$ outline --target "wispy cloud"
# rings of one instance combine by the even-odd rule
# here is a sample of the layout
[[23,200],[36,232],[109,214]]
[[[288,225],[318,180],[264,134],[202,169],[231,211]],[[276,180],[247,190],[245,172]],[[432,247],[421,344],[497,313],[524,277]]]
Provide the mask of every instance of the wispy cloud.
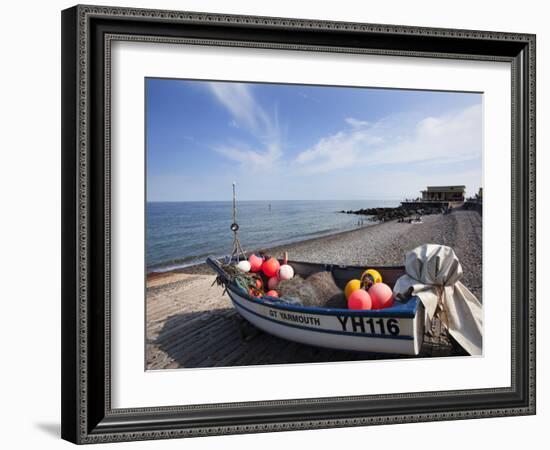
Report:
[[311,148],[300,153],[296,158],[296,162],[306,164],[305,169],[307,173],[317,173],[326,172],[351,166],[355,164],[364,157],[363,150],[366,148],[370,148],[381,144],[383,138],[372,134],[366,131],[355,131],[349,132],[343,131],[327,137],[322,138]]
[[385,164],[404,164],[437,162],[439,164],[470,160],[481,156],[482,134],[482,112],[480,104],[437,117],[430,116],[421,118],[401,115],[388,117],[371,124],[364,121],[348,118],[344,121],[352,127],[334,134],[320,138],[316,144],[300,153],[296,158],[296,162],[303,165],[303,170],[310,174],[327,172],[352,166],[371,166]]
[[370,122],[362,120],[357,119],[352,117],[347,117],[346,119],[345,117],[345,122],[355,128],[359,128],[368,126],[370,123]]
[[267,146],[267,149],[259,151],[252,149],[246,149],[244,144],[238,145],[224,145],[216,147],[216,151],[228,158],[241,164],[250,170],[263,170],[270,169],[275,162],[280,158],[282,153],[280,147],[277,143],[272,143]]
[[250,170],[264,170],[276,162],[282,155],[277,111],[276,109],[270,114],[263,108],[254,96],[250,84],[213,82],[208,84],[209,90],[219,102],[231,115],[230,125],[246,132],[258,142],[258,148],[250,149],[248,145],[241,143],[223,143],[215,146],[215,150],[231,160],[238,162]]

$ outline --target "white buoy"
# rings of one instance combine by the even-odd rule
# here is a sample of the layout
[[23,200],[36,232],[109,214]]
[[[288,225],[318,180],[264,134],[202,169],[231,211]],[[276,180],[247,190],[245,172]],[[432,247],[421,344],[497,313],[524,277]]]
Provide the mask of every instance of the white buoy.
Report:
[[238,268],[242,271],[246,273],[250,271],[251,267],[251,264],[246,260],[241,260],[237,265]]
[[294,270],[291,266],[287,264],[284,264],[280,267],[279,272],[279,278],[282,280],[288,280],[294,277]]

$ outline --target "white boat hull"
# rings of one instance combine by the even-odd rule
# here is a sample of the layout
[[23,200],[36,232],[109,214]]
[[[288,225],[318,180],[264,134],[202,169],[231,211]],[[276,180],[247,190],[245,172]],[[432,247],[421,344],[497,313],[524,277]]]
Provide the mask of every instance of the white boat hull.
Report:
[[415,297],[402,307],[373,311],[355,311],[340,309],[302,307],[276,302],[272,302],[265,298],[257,299],[240,293],[239,289],[230,286],[228,293],[237,311],[248,321],[263,331],[288,340],[315,346],[351,351],[409,355],[417,355],[422,344],[424,324],[424,313],[420,302]]

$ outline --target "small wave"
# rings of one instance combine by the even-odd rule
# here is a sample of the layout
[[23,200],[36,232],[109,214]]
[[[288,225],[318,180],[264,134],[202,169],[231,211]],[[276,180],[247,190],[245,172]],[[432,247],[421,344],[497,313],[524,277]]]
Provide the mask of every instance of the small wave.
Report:
[[[211,255],[211,253],[207,253],[199,255],[195,255],[177,259],[168,260],[152,264],[147,266],[147,273],[158,272],[166,272],[178,269],[181,269],[197,265],[204,263],[207,256]],[[221,257],[225,255],[215,255],[217,257]]]

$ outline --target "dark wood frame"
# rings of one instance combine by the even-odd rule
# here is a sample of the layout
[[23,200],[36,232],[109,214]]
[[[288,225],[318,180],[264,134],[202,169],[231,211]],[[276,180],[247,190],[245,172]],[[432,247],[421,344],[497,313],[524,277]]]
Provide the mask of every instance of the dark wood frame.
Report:
[[[76,6],[62,12],[62,437],[76,443],[86,443],[334,427],[535,414],[535,35],[523,34],[243,16],[89,6]],[[128,40],[252,47],[315,51],[506,61],[512,64],[512,268],[511,281],[512,303],[512,386],[502,388],[345,397],[129,409],[112,409],[110,398],[110,44],[113,40]]]

